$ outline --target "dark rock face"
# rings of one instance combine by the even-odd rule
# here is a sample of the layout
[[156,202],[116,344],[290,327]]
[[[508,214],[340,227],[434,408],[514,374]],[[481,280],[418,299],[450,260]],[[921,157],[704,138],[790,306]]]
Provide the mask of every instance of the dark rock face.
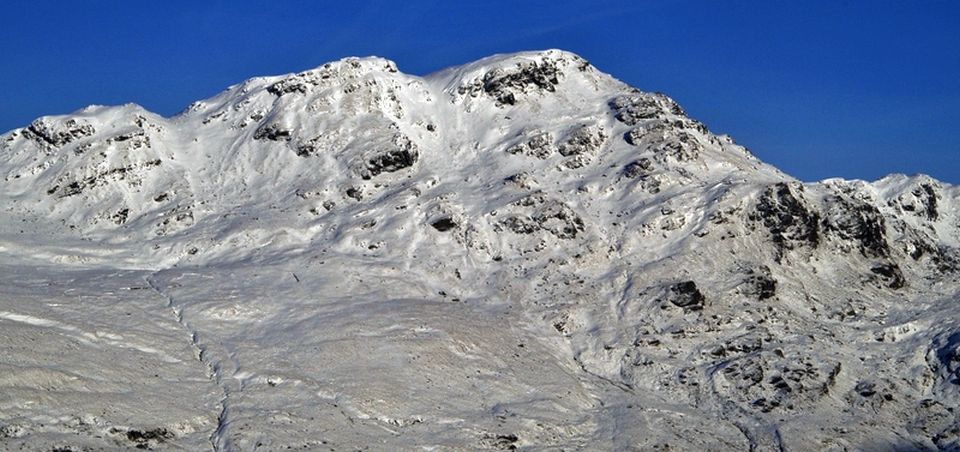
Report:
[[95,133],[95,129],[89,124],[81,122],[75,119],[68,120],[62,124],[56,124],[55,122],[42,118],[36,120],[29,125],[23,132],[25,136],[33,140],[42,146],[48,146],[58,148],[79,139],[91,136]]
[[671,304],[689,310],[699,310],[703,308],[705,300],[704,296],[699,290],[694,281],[685,281],[674,284],[668,288],[667,299]]
[[831,206],[823,223],[825,230],[842,239],[855,242],[863,256],[868,257],[886,258],[890,256],[890,247],[886,239],[886,227],[884,218],[877,208],[873,205],[864,201],[845,196],[839,195],[828,198],[828,205]]
[[419,160],[419,154],[417,146],[408,138],[400,133],[394,136],[392,148],[376,151],[373,156],[368,159],[364,170],[361,175],[362,178],[369,179],[382,173],[387,172],[394,172],[411,167]]
[[914,191],[913,194],[919,198],[922,197],[925,209],[926,217],[931,220],[939,220],[939,214],[937,200],[939,197],[934,188],[929,184],[922,184],[920,188]]
[[532,91],[539,91],[554,92],[563,75],[555,62],[545,58],[542,62],[522,62],[517,64],[515,68],[507,69],[495,69],[485,74],[482,81],[482,89],[484,93],[496,99],[499,104],[514,105],[517,101],[517,94]]
[[776,262],[780,262],[788,250],[792,250],[802,246],[817,247],[820,242],[820,215],[805,205],[798,197],[791,186],[785,183],[778,183],[765,191],[761,196],[753,213],[749,215],[750,220],[760,222],[770,233],[776,248]]
[[896,200],[896,204],[898,204],[903,211],[912,213],[917,216],[924,219],[934,221],[938,220],[940,216],[938,201],[940,197],[935,186],[929,183],[922,183],[908,194],[902,195]]

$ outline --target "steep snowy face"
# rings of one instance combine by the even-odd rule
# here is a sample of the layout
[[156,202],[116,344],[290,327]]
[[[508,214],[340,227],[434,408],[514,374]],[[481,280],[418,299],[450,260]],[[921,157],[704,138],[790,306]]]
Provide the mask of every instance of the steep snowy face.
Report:
[[[221,399],[221,412],[187,427],[171,422],[155,427],[184,438],[218,423],[209,438],[215,448],[305,445],[321,430],[337,445],[391,444],[397,447],[505,448],[527,446],[639,448],[831,448],[958,447],[957,337],[960,327],[955,305],[960,289],[960,189],[924,176],[893,175],[875,182],[832,180],[804,184],[761,162],[726,136],[716,136],[667,96],[628,87],[569,52],[553,50],[494,56],[423,77],[402,74],[394,63],[380,58],[348,58],[301,73],[250,79],[166,119],[135,106],[91,107],[67,116],[45,117],[0,137],[1,254],[4,261],[50,272],[51,288],[77,278],[47,265],[69,262],[73,271],[98,271],[97,285],[119,284],[109,291],[144,289],[137,302],[147,306],[159,297],[185,330],[212,382],[192,389],[207,400]],[[29,305],[5,307],[0,296],[0,320],[43,323]],[[8,279],[16,294],[46,286]],[[344,342],[365,351],[361,358],[327,344]],[[89,321],[71,314],[51,324]],[[99,419],[105,428],[134,421]]]

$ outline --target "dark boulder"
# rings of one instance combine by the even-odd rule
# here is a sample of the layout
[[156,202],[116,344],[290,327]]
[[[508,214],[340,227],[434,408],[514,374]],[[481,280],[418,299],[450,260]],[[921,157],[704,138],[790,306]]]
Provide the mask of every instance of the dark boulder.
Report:
[[871,268],[871,272],[881,277],[886,282],[888,287],[894,289],[899,289],[905,287],[905,279],[898,265],[894,263],[884,263],[875,265]]
[[441,232],[445,232],[455,228],[459,225],[452,219],[448,217],[444,217],[436,220],[431,223],[431,226],[435,229]]
[[292,132],[289,130],[278,124],[270,124],[259,127],[255,132],[253,138],[257,140],[284,141],[289,141],[291,138]]
[[366,162],[365,168],[360,175],[365,179],[369,179],[382,173],[394,172],[411,167],[419,160],[419,154],[417,146],[408,138],[401,134],[397,134],[388,148],[377,150]]
[[694,281],[684,281],[673,284],[669,288],[666,297],[669,302],[676,306],[689,310],[699,310],[703,308],[705,300],[704,296],[700,291]]
[[626,165],[623,169],[623,176],[630,178],[634,178],[648,175],[651,171],[653,167],[651,160],[648,158],[641,158]]

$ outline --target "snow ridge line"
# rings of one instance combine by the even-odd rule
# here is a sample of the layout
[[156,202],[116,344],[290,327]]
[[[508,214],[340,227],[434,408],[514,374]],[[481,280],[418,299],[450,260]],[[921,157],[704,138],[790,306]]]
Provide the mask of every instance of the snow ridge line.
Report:
[[228,416],[228,407],[229,389],[223,384],[220,366],[216,365],[210,361],[205,348],[199,341],[198,332],[185,323],[182,311],[175,304],[172,296],[168,294],[153,279],[160,272],[155,272],[143,278],[149,287],[167,300],[167,306],[173,313],[176,321],[190,336],[191,343],[197,354],[197,360],[207,368],[207,373],[209,380],[221,389],[222,395],[220,402],[220,411],[218,415],[216,427],[209,437],[212,449],[216,451],[232,449],[228,444],[224,444],[225,431],[229,423]]

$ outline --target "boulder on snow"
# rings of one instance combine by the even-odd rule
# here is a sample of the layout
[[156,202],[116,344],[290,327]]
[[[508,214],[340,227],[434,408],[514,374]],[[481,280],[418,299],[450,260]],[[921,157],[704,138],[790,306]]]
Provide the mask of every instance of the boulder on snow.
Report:
[[361,173],[362,179],[369,179],[385,172],[394,172],[411,167],[419,160],[419,151],[417,145],[404,135],[397,133],[385,148],[377,149],[367,158],[365,166]]
[[700,310],[704,307],[705,298],[698,288],[695,282],[689,280],[676,283],[669,287],[666,296],[667,301],[676,306],[689,310]]

